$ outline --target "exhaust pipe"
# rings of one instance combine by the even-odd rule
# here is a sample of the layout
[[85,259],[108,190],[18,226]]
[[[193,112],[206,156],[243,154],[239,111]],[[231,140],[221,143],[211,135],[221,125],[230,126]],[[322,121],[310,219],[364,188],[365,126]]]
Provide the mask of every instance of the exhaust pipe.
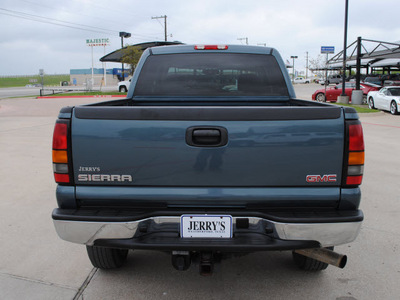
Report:
[[302,249],[294,250],[294,252],[304,256],[306,256],[319,261],[335,266],[340,268],[344,268],[347,262],[347,256],[333,251],[325,248],[316,248],[312,249]]

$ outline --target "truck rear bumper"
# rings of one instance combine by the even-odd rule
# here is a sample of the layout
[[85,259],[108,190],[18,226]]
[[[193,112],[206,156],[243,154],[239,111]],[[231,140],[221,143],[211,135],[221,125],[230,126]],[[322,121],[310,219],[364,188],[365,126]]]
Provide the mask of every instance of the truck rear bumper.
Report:
[[[351,242],[358,236],[363,218],[362,211],[341,212],[336,214],[328,213],[322,213],[280,214],[267,214],[251,212],[231,212],[233,223],[233,237],[229,239],[180,238],[180,215],[184,213],[160,212],[130,216],[126,215],[120,216],[114,214],[110,211],[99,214],[91,210],[76,210],[54,209],[53,214],[53,220],[57,232],[61,239],[79,244],[138,249],[179,250],[200,250],[205,247],[209,250],[232,251],[242,251],[281,250],[335,246]],[[219,214],[214,212],[206,212],[210,214]]]

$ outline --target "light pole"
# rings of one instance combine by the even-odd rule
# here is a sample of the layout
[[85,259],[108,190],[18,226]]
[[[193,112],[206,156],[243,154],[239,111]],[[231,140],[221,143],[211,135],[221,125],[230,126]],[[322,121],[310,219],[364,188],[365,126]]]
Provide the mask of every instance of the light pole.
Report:
[[293,61],[293,68],[292,81],[294,82],[295,73],[294,60],[298,58],[298,56],[291,56],[291,57]]
[[[121,37],[121,51],[123,48],[123,38],[127,38],[131,37],[131,33],[125,32],[119,32],[119,36]],[[124,81],[124,64],[122,61],[122,81]]]
[[346,0],[345,3],[345,16],[344,33],[344,37],[343,64],[342,84],[342,92],[341,96],[346,96],[345,89],[346,68],[347,51],[347,36],[348,18],[348,0]]

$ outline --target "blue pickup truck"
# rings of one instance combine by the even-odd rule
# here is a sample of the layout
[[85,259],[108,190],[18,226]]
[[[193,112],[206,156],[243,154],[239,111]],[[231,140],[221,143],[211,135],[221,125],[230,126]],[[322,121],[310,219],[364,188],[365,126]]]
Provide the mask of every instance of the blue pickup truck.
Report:
[[57,233],[63,240],[86,245],[89,258],[95,267],[106,269],[120,267],[127,258],[128,250],[139,249],[164,251],[171,254],[173,266],[178,270],[187,270],[192,263],[197,264],[202,275],[211,274],[215,263],[232,256],[259,251],[291,250],[295,263],[303,270],[324,270],[329,264],[344,267],[347,257],[333,251],[333,247],[351,242],[358,236],[364,214],[359,209],[364,160],[364,144],[361,124],[354,109],[297,99],[283,61],[274,48],[233,45],[180,45],[148,48],[144,52],[136,68],[126,99],[62,108],[55,126],[53,140],[53,164],[58,208],[54,209],[52,216]]

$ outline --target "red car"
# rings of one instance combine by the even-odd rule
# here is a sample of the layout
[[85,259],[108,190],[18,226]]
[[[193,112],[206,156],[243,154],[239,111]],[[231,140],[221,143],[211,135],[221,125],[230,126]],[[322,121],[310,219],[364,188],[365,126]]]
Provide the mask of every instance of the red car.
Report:
[[[335,102],[337,101],[337,97],[341,95],[342,91],[342,84],[339,84],[334,87],[328,87],[326,90],[326,97],[325,94],[325,89],[320,89],[314,92],[313,96],[312,94],[312,99],[317,101],[320,102],[324,102],[326,101],[331,102]],[[371,91],[376,91],[380,89],[382,87],[377,85],[364,82],[360,84],[360,88],[365,96]],[[350,103],[351,101],[352,91],[355,90],[356,84],[355,82],[346,82],[345,85],[345,94],[350,97],[349,98]]]

